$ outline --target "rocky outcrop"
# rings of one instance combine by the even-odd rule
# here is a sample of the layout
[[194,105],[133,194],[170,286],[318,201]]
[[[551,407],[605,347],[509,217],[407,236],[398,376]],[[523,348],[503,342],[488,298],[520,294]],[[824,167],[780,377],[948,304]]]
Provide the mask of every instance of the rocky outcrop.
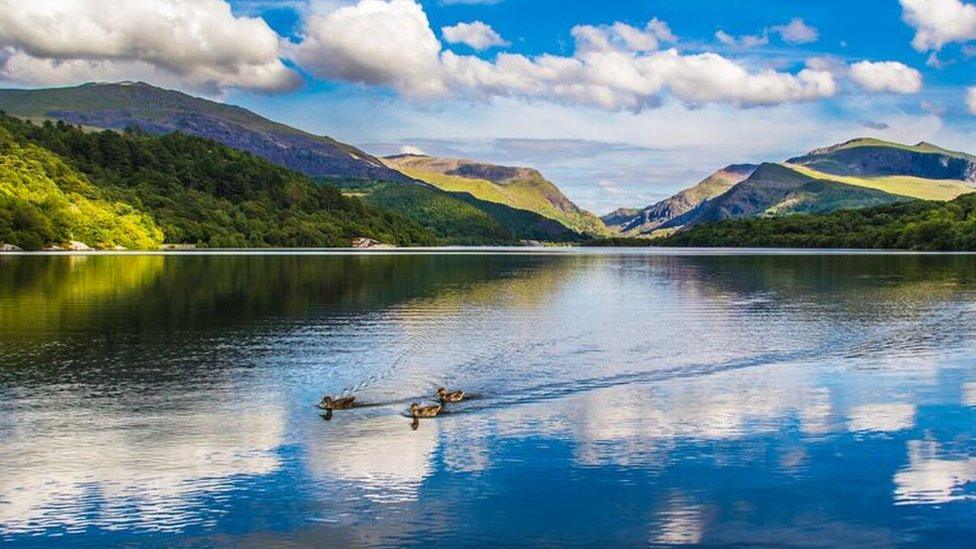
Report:
[[68,243],[61,245],[57,245],[51,246],[46,249],[48,251],[93,251],[93,248],[92,248],[83,242],[77,241],[69,241]]
[[19,252],[24,251],[19,247],[12,244],[4,243],[0,242],[0,252]]
[[360,237],[352,240],[351,245],[353,248],[362,249],[391,249],[396,247],[392,245],[383,243],[371,238]]

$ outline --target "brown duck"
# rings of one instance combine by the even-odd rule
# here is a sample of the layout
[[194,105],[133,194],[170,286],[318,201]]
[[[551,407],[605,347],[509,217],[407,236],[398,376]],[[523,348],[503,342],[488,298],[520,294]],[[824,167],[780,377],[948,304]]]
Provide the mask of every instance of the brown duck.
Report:
[[322,409],[330,411],[335,410],[349,409],[353,407],[356,399],[354,396],[338,398],[334,398],[331,396],[325,396],[317,406]]
[[468,395],[464,392],[459,390],[459,391],[448,392],[445,388],[442,387],[437,390],[436,395],[442,403],[457,403],[463,401]]
[[434,418],[444,409],[442,404],[423,406],[418,403],[413,403],[410,407],[410,413],[413,418]]

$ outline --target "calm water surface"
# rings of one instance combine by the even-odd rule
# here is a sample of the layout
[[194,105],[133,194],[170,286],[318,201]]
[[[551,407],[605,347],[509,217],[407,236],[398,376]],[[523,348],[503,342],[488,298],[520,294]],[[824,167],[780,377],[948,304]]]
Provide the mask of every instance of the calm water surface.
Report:
[[[289,545],[417,545],[435,543],[557,546],[607,544],[974,545],[976,532],[976,256],[898,255],[695,254],[596,251],[555,254],[22,256],[0,257],[0,541],[24,545]],[[413,431],[404,410],[411,401],[428,400],[440,384],[478,395]],[[354,393],[365,406],[324,420],[314,405],[325,393]]]

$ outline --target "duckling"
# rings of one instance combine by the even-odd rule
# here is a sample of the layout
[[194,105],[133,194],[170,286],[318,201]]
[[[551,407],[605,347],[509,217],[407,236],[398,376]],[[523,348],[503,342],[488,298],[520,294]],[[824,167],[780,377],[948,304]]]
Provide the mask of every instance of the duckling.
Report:
[[444,409],[442,404],[422,406],[418,403],[413,403],[410,407],[410,413],[413,418],[434,418]]
[[437,390],[436,395],[440,399],[441,403],[455,403],[463,401],[468,395],[464,392],[459,390],[459,391],[448,392],[443,386]]
[[339,398],[334,398],[331,396],[325,396],[317,406],[322,409],[329,411],[334,410],[348,409],[352,408],[356,399],[354,396]]

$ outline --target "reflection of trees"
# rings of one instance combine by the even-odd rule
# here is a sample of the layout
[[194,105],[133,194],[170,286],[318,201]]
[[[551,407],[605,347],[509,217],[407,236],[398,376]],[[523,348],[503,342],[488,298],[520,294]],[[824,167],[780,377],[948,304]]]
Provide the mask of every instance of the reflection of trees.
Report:
[[158,256],[136,256],[125,258],[123,264],[116,258],[90,256],[26,257],[0,257],[0,324],[3,328],[0,338],[21,338],[90,326],[93,317],[108,304],[133,298],[134,294],[154,284],[163,271],[165,258]]
[[[100,256],[4,257],[0,274],[0,287],[4,292],[3,320],[10,331],[31,333],[42,329],[55,330],[82,322],[102,322],[120,318],[122,326],[141,320],[174,327],[212,326],[213,321],[240,319],[262,314],[301,316],[317,309],[352,309],[387,306],[411,298],[433,295],[447,288],[461,289],[470,284],[492,278],[509,276],[520,269],[536,267],[560,258],[427,255],[340,256],[252,255],[232,256],[193,255],[187,256]],[[49,314],[27,314],[40,304]]]
[[[646,256],[639,258],[645,267],[666,277],[683,289],[709,297],[743,298],[767,294],[779,305],[861,307],[900,308],[903,300],[934,301],[951,298],[976,280],[976,256],[963,255],[867,254],[835,255],[728,255]],[[834,302],[829,301],[834,295],[845,298]]]
[[483,302],[499,293],[526,306],[541,299],[553,289],[554,266],[565,265],[569,258],[545,256],[474,256],[426,255],[317,255],[45,256],[0,258],[0,355],[8,368],[74,356],[83,364],[86,358],[101,362],[109,352],[115,362],[126,362],[128,353],[146,353],[145,346],[158,346],[162,357],[177,347],[187,351],[205,344],[217,331],[231,329],[246,330],[248,338],[291,321],[338,316],[385,309],[407,301],[430,300],[447,316],[460,305]]

